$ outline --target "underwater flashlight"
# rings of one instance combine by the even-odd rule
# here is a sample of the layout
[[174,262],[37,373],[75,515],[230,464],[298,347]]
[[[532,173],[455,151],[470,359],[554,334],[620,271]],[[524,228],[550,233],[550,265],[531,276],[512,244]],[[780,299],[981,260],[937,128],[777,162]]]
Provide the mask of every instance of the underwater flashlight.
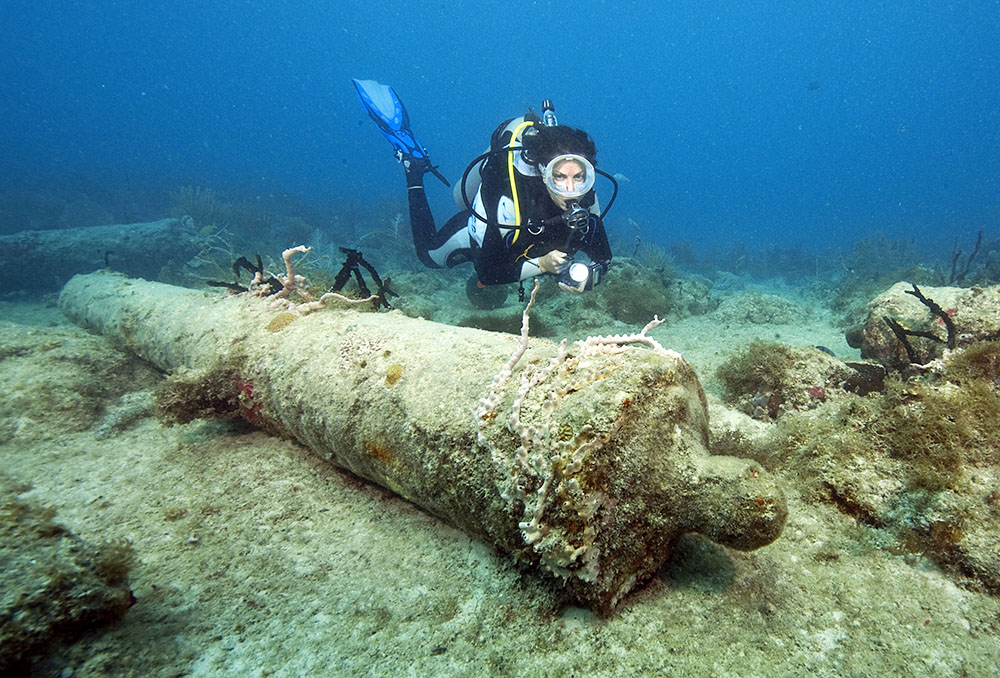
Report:
[[565,270],[566,276],[574,283],[578,284],[586,281],[590,276],[590,268],[585,264],[581,262],[573,262]]
[[574,292],[581,292],[592,289],[600,280],[601,266],[595,263],[589,264],[579,261],[575,261],[564,267],[557,275],[557,281],[561,287]]

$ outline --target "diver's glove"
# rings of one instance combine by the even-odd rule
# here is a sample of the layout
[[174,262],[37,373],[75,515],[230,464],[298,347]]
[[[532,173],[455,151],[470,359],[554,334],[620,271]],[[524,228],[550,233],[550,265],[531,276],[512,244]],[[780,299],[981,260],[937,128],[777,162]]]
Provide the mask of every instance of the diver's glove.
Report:
[[537,264],[542,273],[548,274],[557,275],[565,268],[568,260],[567,254],[559,250],[553,250],[537,259]]

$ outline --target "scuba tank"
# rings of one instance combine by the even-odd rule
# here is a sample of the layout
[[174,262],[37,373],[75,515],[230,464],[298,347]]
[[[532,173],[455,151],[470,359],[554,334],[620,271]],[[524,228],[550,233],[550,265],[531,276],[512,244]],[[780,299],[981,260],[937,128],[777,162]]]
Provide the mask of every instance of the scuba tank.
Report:
[[549,99],[545,99],[542,104],[542,121],[545,126],[550,127],[555,127],[558,123],[555,114],[555,110],[553,102]]
[[521,157],[519,141],[521,133],[531,125],[539,121],[538,116],[532,112],[528,114],[504,121],[495,129],[491,136],[490,147],[483,153],[478,156],[467,166],[461,181],[457,182],[453,190],[453,197],[459,209],[472,211],[472,203],[482,182],[483,173],[487,164],[492,164],[494,168],[501,168],[506,165],[507,153],[514,153],[512,149],[517,148],[513,161],[518,172],[526,176],[538,176],[538,171]]

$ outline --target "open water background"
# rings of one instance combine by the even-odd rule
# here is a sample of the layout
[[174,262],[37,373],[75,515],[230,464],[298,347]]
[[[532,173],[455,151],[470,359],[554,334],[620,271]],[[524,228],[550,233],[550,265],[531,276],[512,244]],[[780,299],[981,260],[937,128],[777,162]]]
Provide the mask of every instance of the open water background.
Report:
[[[613,230],[640,227],[643,238],[704,248],[733,241],[753,249],[781,246],[830,253],[874,233],[911,240],[931,252],[950,252],[956,236],[969,248],[978,229],[996,232],[1000,208],[1000,3],[993,1],[942,3],[853,0],[815,5],[755,0],[663,3],[588,0],[575,3],[517,0],[505,3],[344,0],[333,2],[207,0],[172,2],[8,0],[0,5],[0,182],[2,191],[78,185],[123,186],[137,193],[195,185],[294,196],[326,204],[368,205],[404,197],[401,172],[356,99],[350,78],[374,79],[393,85],[409,109],[416,134],[452,181],[485,145],[495,124],[552,98],[561,122],[587,129],[598,143],[600,167],[629,177],[608,224]],[[439,223],[453,211],[449,193],[431,190]],[[7,232],[21,229],[15,218],[1,227]]]

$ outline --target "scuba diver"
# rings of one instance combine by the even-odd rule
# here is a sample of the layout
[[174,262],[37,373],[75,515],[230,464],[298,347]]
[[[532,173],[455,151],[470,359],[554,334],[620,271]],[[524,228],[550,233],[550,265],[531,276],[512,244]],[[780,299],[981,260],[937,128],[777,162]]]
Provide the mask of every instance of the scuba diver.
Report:
[[[603,219],[617,195],[618,185],[610,175],[595,168],[596,147],[585,131],[557,124],[551,101],[543,102],[541,117],[533,112],[501,123],[492,135],[489,149],[471,162],[453,192],[460,211],[447,221],[441,230],[437,230],[424,190],[424,177],[429,171],[446,185],[451,186],[430,161],[426,148],[413,138],[405,108],[392,88],[370,80],[354,80],[357,92],[371,118],[394,147],[396,159],[403,165],[406,179],[411,227],[418,258],[429,268],[445,268],[472,261],[476,271],[465,287],[471,302],[482,309],[501,306],[507,293],[491,287],[521,281],[544,274],[555,275],[561,289],[579,293],[592,289],[607,273],[612,257]],[[611,199],[602,213],[594,189],[597,173],[609,178],[615,188]]]

